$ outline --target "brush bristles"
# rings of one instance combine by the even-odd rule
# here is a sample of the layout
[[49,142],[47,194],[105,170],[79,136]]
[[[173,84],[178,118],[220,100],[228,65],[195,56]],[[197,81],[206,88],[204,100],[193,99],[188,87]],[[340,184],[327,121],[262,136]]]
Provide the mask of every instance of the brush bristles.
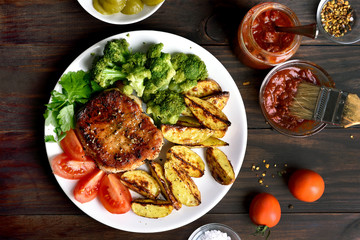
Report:
[[349,94],[346,102],[344,108],[342,123],[343,126],[348,127],[354,125],[360,124],[360,98],[355,94]]
[[297,93],[296,93],[294,98],[289,107],[290,113],[298,118],[311,120],[313,117],[316,105],[320,90],[320,87],[316,85],[304,82],[300,83],[297,89]]

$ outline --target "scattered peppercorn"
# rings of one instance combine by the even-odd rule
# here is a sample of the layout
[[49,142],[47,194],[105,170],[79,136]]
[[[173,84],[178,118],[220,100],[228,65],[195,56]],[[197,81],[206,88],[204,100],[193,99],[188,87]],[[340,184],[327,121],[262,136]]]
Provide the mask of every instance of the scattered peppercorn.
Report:
[[288,207],[289,209],[293,209],[295,207],[291,204],[289,204]]
[[351,26],[354,21],[353,12],[352,8],[348,1],[340,0],[334,1],[336,0],[331,0],[326,3],[322,9],[321,14],[321,21],[325,31],[335,37],[341,37],[352,30]]

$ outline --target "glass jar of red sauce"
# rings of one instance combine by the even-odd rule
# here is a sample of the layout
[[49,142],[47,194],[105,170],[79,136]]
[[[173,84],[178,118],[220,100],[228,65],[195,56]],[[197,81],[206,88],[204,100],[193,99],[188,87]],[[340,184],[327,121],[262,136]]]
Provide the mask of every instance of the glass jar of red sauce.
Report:
[[275,26],[284,27],[300,25],[298,18],[292,10],[281,4],[269,2],[257,5],[248,11],[238,29],[237,40],[237,47],[236,51],[239,58],[245,65],[257,69],[264,69],[272,67],[287,60],[294,55],[300,45],[301,37],[290,33],[278,32],[275,31]]
[[268,123],[276,130],[288,136],[301,137],[310,136],[322,130],[326,125],[325,123],[317,122],[310,120],[300,119],[292,115],[291,114],[289,108],[297,91],[298,85],[302,82],[307,82],[319,85],[323,85],[329,87],[334,87],[334,83],[329,75],[321,68],[315,64],[307,61],[296,60],[292,60],[281,64],[272,69],[265,78],[261,86],[259,96],[260,103],[263,114]]

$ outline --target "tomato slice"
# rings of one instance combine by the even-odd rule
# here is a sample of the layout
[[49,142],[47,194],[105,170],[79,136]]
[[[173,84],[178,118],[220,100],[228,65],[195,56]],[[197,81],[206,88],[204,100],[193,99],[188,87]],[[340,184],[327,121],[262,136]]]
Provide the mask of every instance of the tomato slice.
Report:
[[127,187],[122,184],[119,179],[115,174],[109,174],[103,178],[100,185],[99,194],[99,198],[104,207],[110,212],[116,214],[121,214],[130,211],[132,198],[130,193]]
[[55,174],[61,177],[68,179],[79,179],[91,172],[96,168],[94,161],[89,159],[85,160],[75,160],[70,157],[65,153],[61,153],[54,158],[51,163],[51,166],[54,173]]
[[81,144],[79,140],[76,135],[75,131],[72,129],[70,129],[66,134],[65,138],[60,141],[60,145],[64,152],[68,154],[68,156],[69,156],[74,159],[83,160],[85,157],[85,153]]
[[90,201],[94,199],[97,196],[100,184],[101,181],[105,174],[105,172],[101,170],[97,169],[90,174],[79,180],[77,184],[74,189],[74,195],[75,199],[81,203],[85,203]]

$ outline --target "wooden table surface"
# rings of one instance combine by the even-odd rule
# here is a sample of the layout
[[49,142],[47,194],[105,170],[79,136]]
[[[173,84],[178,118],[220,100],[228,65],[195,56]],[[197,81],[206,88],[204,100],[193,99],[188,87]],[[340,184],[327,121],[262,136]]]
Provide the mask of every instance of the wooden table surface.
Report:
[[[192,232],[201,225],[212,222],[224,223],[234,229],[243,240],[263,238],[252,236],[255,228],[248,216],[248,210],[251,199],[257,192],[268,192],[278,197],[283,214],[280,223],[272,229],[271,239],[360,239],[360,127],[345,129],[338,127],[328,127],[315,136],[302,139],[289,138],[273,131],[263,118],[258,102],[258,92],[262,80],[269,70],[256,71],[241,64],[233,53],[233,40],[240,22],[247,10],[262,0],[167,0],[159,10],[148,19],[129,25],[113,25],[99,21],[91,16],[74,0],[47,1],[43,0],[1,0],[0,11],[0,82],[0,230],[1,239],[171,239],[187,239]],[[81,53],[96,42],[115,34],[133,30],[156,30],[177,34],[198,43],[210,52],[227,68],[237,85],[244,101],[248,123],[248,141],[245,158],[240,172],[230,191],[211,211],[197,220],[180,228],[164,232],[147,234],[131,233],[110,228],[86,215],[71,202],[58,185],[50,169],[44,145],[44,126],[43,113],[51,91],[66,67]],[[316,40],[303,39],[301,46],[293,58],[313,61],[324,68],[333,78],[338,88],[360,93],[360,44],[348,45],[335,44],[321,36]],[[291,195],[286,184],[288,173],[278,177],[277,172],[285,170],[289,172],[298,168],[307,168],[315,170],[324,178],[326,186],[325,192],[321,199],[313,203],[300,202]],[[290,1],[278,0],[295,11],[303,25],[314,22],[318,0]],[[263,160],[271,164],[264,182],[268,187],[259,184],[257,174],[265,170]],[[253,164],[260,166],[260,171],[250,171]]]

